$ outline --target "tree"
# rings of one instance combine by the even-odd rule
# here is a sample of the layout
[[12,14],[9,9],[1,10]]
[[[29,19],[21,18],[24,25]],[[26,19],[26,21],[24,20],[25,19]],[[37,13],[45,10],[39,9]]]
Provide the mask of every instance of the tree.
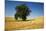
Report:
[[28,10],[30,9],[24,4],[20,5],[15,7],[17,8],[15,8],[16,10],[15,18],[17,21],[18,17],[23,19],[24,22],[26,20],[26,16],[28,16],[31,11],[32,10]]

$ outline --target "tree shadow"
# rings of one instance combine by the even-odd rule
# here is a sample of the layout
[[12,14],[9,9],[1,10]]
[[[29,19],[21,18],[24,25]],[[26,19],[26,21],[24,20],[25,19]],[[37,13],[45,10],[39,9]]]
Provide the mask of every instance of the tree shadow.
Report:
[[22,22],[31,21],[33,20],[24,20],[26,21],[20,20],[16,20],[18,22]]

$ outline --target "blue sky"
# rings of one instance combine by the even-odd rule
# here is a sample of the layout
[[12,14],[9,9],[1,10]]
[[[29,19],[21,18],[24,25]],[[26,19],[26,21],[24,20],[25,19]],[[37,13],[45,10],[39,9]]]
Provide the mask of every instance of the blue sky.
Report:
[[14,1],[8,1],[6,2],[5,3],[5,15],[8,16],[14,16],[15,12],[16,12],[15,8],[17,5],[24,4],[25,3],[29,8],[29,9],[33,10],[32,11],[29,16],[26,17],[28,17],[35,18],[33,17],[43,16],[44,14],[44,4],[43,3],[33,2],[26,2]]

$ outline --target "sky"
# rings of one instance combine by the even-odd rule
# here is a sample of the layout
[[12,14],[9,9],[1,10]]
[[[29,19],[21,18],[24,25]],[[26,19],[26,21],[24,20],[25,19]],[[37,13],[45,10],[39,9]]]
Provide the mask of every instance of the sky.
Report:
[[44,16],[44,3],[34,2],[27,2],[15,1],[6,1],[5,4],[5,16],[13,16],[13,18],[15,13],[16,13],[15,7],[16,9],[16,6],[22,4],[26,4],[29,8],[29,10],[30,8],[32,12],[31,12],[29,16],[26,17],[31,18],[33,18],[41,16]]

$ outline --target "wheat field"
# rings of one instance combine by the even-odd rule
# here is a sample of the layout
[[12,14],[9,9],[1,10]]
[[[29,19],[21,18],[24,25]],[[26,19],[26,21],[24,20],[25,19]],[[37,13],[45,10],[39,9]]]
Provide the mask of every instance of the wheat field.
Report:
[[44,27],[44,17],[42,16],[35,18],[28,21],[16,21],[14,18],[10,17],[5,17],[5,30],[21,30],[25,29],[23,30],[28,29],[40,29]]

